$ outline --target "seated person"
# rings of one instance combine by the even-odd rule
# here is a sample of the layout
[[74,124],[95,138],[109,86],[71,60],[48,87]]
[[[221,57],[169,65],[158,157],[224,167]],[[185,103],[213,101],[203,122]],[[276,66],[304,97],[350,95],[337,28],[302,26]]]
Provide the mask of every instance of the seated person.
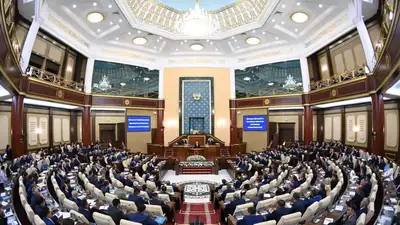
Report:
[[44,198],[40,198],[39,203],[40,204],[37,204],[34,208],[34,212],[42,218],[44,218],[46,215],[48,208],[46,205],[45,199]]
[[80,213],[85,216],[88,221],[92,223],[96,223],[95,222],[93,218],[93,212],[90,210],[89,205],[86,200],[87,199],[85,199],[81,201],[81,207],[79,207],[79,213]]
[[369,196],[372,186],[371,181],[370,183],[371,175],[372,174],[367,174],[365,179],[363,183],[363,191],[365,195],[365,196]]
[[74,190],[73,192],[72,190],[72,194],[70,198],[68,199],[76,203],[79,208],[80,204],[80,199],[78,199],[78,195],[77,191]]
[[134,191],[134,193],[129,195],[128,200],[128,201],[132,201],[136,203],[134,204],[146,204],[145,200],[141,197],[139,196],[140,192],[141,191],[137,188],[135,188]]
[[360,208],[360,204],[364,197],[365,196],[362,190],[362,187],[358,187],[356,190],[356,194],[354,196],[350,201],[350,204],[354,205],[358,210]]
[[315,189],[314,188],[311,192],[310,198],[308,199],[307,199],[306,203],[306,207],[310,206],[311,205],[315,202],[319,202],[322,198],[319,194],[317,190]]
[[240,205],[245,204],[245,200],[241,198],[239,194],[234,194],[234,200],[225,206],[225,208],[221,214],[222,218],[227,218],[229,214],[233,215],[236,208],[236,206]]
[[127,216],[128,220],[133,222],[140,223],[143,225],[158,225],[156,222],[147,215],[144,214],[145,209],[146,211],[146,206],[143,204],[137,204],[137,208],[138,212],[134,213],[128,213]]
[[226,179],[222,179],[222,184],[221,184],[215,188],[216,191],[220,191],[218,190],[222,189],[223,186],[227,185],[227,180]]
[[47,225],[55,225],[56,223],[56,218],[54,216],[53,217],[51,212],[47,207],[43,212],[43,214],[46,216],[42,218],[43,222]]
[[200,148],[200,145],[198,141],[197,140],[194,146],[194,148]]
[[355,211],[356,207],[353,205],[352,205],[348,207],[346,213],[343,217],[343,218],[339,223],[343,225],[356,225],[357,218],[356,215]]
[[107,213],[113,220],[116,225],[118,225],[120,224],[120,220],[123,219],[123,213],[119,207],[120,203],[120,200],[118,199],[114,199],[112,202],[112,206],[109,207],[107,211]]
[[244,216],[243,219],[238,221],[237,224],[238,225],[252,225],[263,222],[264,220],[264,218],[260,215],[256,215],[256,208],[254,207],[250,207],[246,210],[248,211],[248,215]]
[[367,214],[368,210],[367,208],[368,204],[368,198],[364,198],[361,202],[360,204],[360,208],[356,211],[356,216],[357,218],[363,213]]
[[307,202],[305,200],[301,200],[300,197],[300,193],[297,192],[293,194],[293,198],[294,202],[292,205],[292,213],[294,213],[299,212],[303,214],[305,212],[306,208],[306,206]]
[[227,187],[227,189],[223,191],[220,197],[220,200],[225,201],[226,196],[228,193],[232,193],[235,192],[230,184],[228,184]]
[[267,221],[270,220],[274,220],[278,223],[282,216],[284,216],[289,214],[293,211],[292,210],[291,208],[286,208],[285,205],[285,201],[281,200],[279,200],[277,204],[278,204],[278,208],[273,212],[267,215],[266,217]]
[[170,206],[169,206],[163,201],[158,198],[158,194],[157,193],[153,193],[152,197],[153,198],[149,200],[149,204],[152,205],[157,205],[161,206],[162,209],[164,214],[167,214],[165,215],[170,216],[171,209]]

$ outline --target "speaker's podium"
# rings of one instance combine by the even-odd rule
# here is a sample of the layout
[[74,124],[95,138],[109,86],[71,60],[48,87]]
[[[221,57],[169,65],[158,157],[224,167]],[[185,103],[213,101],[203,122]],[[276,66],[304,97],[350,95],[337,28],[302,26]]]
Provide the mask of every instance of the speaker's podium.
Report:
[[[170,142],[169,141],[169,146],[173,147],[177,157],[182,158],[180,159],[185,159],[189,156],[194,155],[201,155],[209,159],[215,159],[219,154],[220,148],[224,146],[224,142],[212,135],[208,134],[189,134],[191,135],[184,134]],[[197,142],[201,147],[194,147]]]

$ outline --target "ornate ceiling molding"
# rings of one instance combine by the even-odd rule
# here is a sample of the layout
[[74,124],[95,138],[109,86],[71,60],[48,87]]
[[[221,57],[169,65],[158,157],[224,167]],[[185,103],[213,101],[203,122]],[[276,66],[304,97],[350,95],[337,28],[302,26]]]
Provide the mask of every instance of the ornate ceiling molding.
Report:
[[[187,11],[180,11],[168,6],[153,0],[115,0],[131,24],[133,26],[143,30],[173,39],[178,38],[177,35],[182,38],[184,36],[179,33],[177,27],[184,14]],[[217,22],[219,29],[211,38],[218,39],[222,39],[235,34],[248,30],[257,28],[263,25],[270,15],[275,7],[279,2],[279,0],[242,0],[217,10],[209,12],[213,20]]]

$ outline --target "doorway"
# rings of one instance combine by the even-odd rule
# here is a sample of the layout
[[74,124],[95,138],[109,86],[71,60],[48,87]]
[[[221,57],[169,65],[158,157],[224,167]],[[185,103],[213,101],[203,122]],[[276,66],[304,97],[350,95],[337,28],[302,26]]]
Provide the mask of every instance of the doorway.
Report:
[[116,136],[116,124],[99,124],[100,136],[100,141],[104,143],[106,143],[110,142],[114,145],[115,144]]
[[295,130],[295,123],[280,123],[278,124],[279,130],[279,144],[286,143],[286,145],[290,144],[294,142]]

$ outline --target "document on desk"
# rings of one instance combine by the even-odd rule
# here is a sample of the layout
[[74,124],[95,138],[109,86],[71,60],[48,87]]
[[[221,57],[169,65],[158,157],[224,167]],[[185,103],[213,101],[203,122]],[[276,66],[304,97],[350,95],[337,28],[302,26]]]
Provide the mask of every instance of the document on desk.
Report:
[[322,223],[325,225],[327,225],[335,221],[334,220],[333,218],[325,218],[324,222]]
[[335,207],[335,211],[343,211],[344,207],[345,206],[339,205],[338,205]]
[[5,207],[6,205],[7,207],[8,203],[4,201],[3,202],[2,200],[1,205]]
[[109,206],[107,205],[103,206],[100,206],[99,209],[102,210],[108,210]]

